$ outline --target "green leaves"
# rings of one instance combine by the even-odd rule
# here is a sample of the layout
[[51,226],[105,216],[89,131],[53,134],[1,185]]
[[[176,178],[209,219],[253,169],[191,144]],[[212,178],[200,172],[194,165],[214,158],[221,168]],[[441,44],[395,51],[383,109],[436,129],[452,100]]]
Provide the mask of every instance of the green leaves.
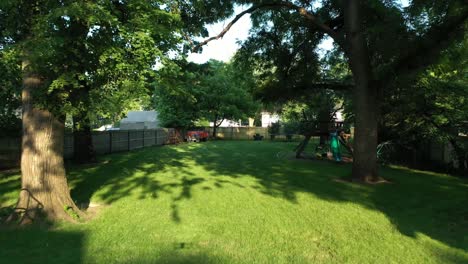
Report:
[[[28,71],[40,76],[44,81],[44,85],[35,90],[34,98],[36,106],[46,108],[59,116],[81,113],[93,121],[108,116],[116,122],[126,110],[144,108],[149,105],[150,83],[154,81],[154,68],[157,61],[162,61],[169,53],[179,48],[181,25],[180,15],[167,7],[172,1],[101,1],[72,0],[58,1],[30,1],[13,0],[0,2],[0,17],[2,22],[0,26],[0,50],[8,48],[27,59],[30,65]],[[21,78],[21,72],[16,72],[16,76],[8,75],[9,80]]]
[[161,70],[161,77],[155,89],[155,104],[160,118],[164,124],[179,127],[190,127],[197,121],[203,119],[207,119],[211,121],[220,121],[224,119],[236,120],[246,118],[253,115],[258,104],[254,101],[250,92],[252,89],[251,84],[253,84],[252,77],[248,72],[242,72],[237,68],[230,64],[225,64],[218,61],[209,61],[207,64],[199,65],[189,63],[179,67],[174,64],[169,65]]
[[19,109],[21,102],[20,92],[21,82],[21,71],[19,54],[12,49],[0,49],[0,127],[0,136],[9,135],[18,135],[21,128],[20,120],[17,111]]
[[[418,76],[416,83],[401,81],[398,88],[386,91],[386,95],[383,105],[384,122],[382,124],[386,130],[386,135],[405,139],[410,143],[418,142],[428,139],[443,141],[452,138],[457,138],[459,133],[467,133],[468,107],[467,101],[468,89],[467,75],[468,67],[466,56],[466,48],[467,42],[463,41],[447,50],[437,64]],[[398,104],[398,108],[393,107]]]

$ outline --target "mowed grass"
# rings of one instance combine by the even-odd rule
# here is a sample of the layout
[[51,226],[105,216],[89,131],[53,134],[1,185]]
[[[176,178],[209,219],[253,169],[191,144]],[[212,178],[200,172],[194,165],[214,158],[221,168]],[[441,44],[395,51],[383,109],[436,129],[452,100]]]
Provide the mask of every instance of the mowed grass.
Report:
[[[93,220],[79,224],[59,223],[50,228],[33,227],[18,230],[0,229],[0,263],[468,263],[468,181],[448,176],[399,168],[383,168],[381,174],[393,183],[374,186],[359,185],[335,180],[350,174],[350,165],[341,165],[330,162],[292,159],[290,153],[296,144],[246,141],[220,141],[149,148],[128,153],[105,156],[98,165],[70,168],[68,172],[72,195],[78,204],[100,204],[99,213]],[[0,178],[0,204],[4,206],[13,203],[19,187],[19,176],[3,174]]]

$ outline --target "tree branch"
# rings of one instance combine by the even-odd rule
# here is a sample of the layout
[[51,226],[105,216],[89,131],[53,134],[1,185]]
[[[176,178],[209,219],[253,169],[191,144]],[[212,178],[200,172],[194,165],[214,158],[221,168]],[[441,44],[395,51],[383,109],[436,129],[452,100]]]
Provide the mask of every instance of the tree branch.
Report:
[[308,11],[303,7],[298,6],[289,2],[281,2],[280,5],[295,10],[302,16],[307,20],[318,28],[321,32],[325,33],[331,37],[332,38],[338,43],[344,47],[345,44],[343,35],[341,35],[337,32],[335,31],[326,24],[322,22],[312,13]]
[[252,13],[259,9],[269,5],[270,4],[260,4],[262,5],[253,6],[236,15],[236,16],[219,34],[215,36],[209,38],[203,41],[194,47],[193,46],[192,52],[196,52],[203,46],[207,44],[211,41],[219,39],[223,37],[230,30],[232,26],[246,14]]
[[196,52],[203,46],[207,44],[211,41],[216,40],[221,38],[230,30],[232,26],[246,14],[253,13],[260,9],[265,8],[279,8],[284,7],[296,11],[308,21],[318,28],[322,32],[327,34],[331,37],[338,43],[341,45],[345,45],[344,38],[342,35],[335,31],[326,24],[322,22],[312,13],[306,10],[306,8],[296,5],[288,1],[281,1],[283,2],[267,3],[261,4],[253,6],[236,15],[234,19],[217,35],[209,38],[203,41],[194,47],[191,51]]
[[335,82],[317,82],[315,83],[309,84],[302,86],[297,86],[292,89],[282,89],[278,89],[278,87],[272,87],[269,89],[263,90],[256,95],[258,97],[262,100],[267,102],[272,101],[286,101],[291,99],[298,98],[302,96],[317,92],[317,90],[321,90],[346,91],[350,91],[354,88],[354,84],[350,84]]
[[416,42],[414,42],[411,48],[402,56],[396,59],[387,72],[382,76],[381,81],[383,84],[388,83],[395,79],[395,77],[403,75],[408,75],[419,71],[434,63],[444,49],[448,48],[454,39],[462,38],[465,33],[465,25],[467,21],[468,13],[468,8],[464,8],[458,16],[451,16],[446,23],[439,25],[433,27],[421,38]]
[[224,116],[217,125],[215,121],[215,126],[218,127],[222,124],[225,119]]

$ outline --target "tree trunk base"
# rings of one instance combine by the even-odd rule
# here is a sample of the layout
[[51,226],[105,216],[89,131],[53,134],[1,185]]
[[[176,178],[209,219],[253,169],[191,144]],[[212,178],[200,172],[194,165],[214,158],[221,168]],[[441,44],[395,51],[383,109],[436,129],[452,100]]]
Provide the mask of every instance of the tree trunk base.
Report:
[[357,183],[370,184],[372,185],[386,183],[391,183],[382,177],[378,176],[368,176],[366,177],[353,178],[352,177],[351,182]]
[[[63,220],[71,222],[77,222],[82,219],[85,219],[85,215],[70,199],[70,202],[68,196],[62,197],[55,195],[54,196],[41,194],[39,193],[35,195],[32,191],[23,188],[20,193],[19,198],[13,213],[6,219],[6,224],[28,225],[34,223],[42,223],[51,220],[51,221],[58,220]],[[48,201],[45,206],[40,200],[44,199]]]

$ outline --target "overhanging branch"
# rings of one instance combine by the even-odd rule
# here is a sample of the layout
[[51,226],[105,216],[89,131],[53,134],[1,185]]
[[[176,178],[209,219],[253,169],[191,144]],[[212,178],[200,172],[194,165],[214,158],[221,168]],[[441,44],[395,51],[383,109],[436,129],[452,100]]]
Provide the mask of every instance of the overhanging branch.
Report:
[[251,13],[252,13],[261,8],[268,6],[268,4],[263,4],[261,5],[253,6],[236,15],[234,19],[217,35],[209,38],[196,45],[192,50],[193,52],[197,52],[201,47],[207,44],[211,41],[219,39],[223,37],[230,30],[233,25],[245,15]]
[[331,82],[321,82],[311,83],[306,85],[300,86],[296,86],[290,89],[278,89],[278,87],[274,87],[268,88],[257,93],[256,97],[260,98],[261,100],[266,102],[275,101],[286,101],[315,93],[319,90],[331,90],[341,92],[345,92],[352,91],[355,85],[346,83],[335,82],[329,81]]
[[448,48],[453,41],[455,39],[464,37],[468,14],[468,8],[465,7],[463,11],[461,11],[459,15],[450,17],[448,21],[443,24],[435,26],[426,33],[424,37],[415,42],[406,54],[396,59],[391,66],[389,72],[385,73],[381,80],[384,83],[390,83],[396,76],[409,75],[419,71],[436,62],[439,56],[444,49]]
[[194,47],[191,51],[196,52],[203,46],[207,44],[211,41],[219,39],[223,37],[230,30],[233,25],[245,15],[248,14],[253,13],[260,9],[269,8],[279,8],[284,7],[296,11],[303,17],[308,21],[315,26],[322,32],[327,34],[337,42],[341,45],[344,45],[344,39],[342,35],[335,31],[326,24],[322,22],[312,13],[306,10],[306,8],[299,6],[287,1],[281,1],[283,2],[266,3],[253,6],[236,15],[234,19],[217,35],[209,38],[203,41]]

